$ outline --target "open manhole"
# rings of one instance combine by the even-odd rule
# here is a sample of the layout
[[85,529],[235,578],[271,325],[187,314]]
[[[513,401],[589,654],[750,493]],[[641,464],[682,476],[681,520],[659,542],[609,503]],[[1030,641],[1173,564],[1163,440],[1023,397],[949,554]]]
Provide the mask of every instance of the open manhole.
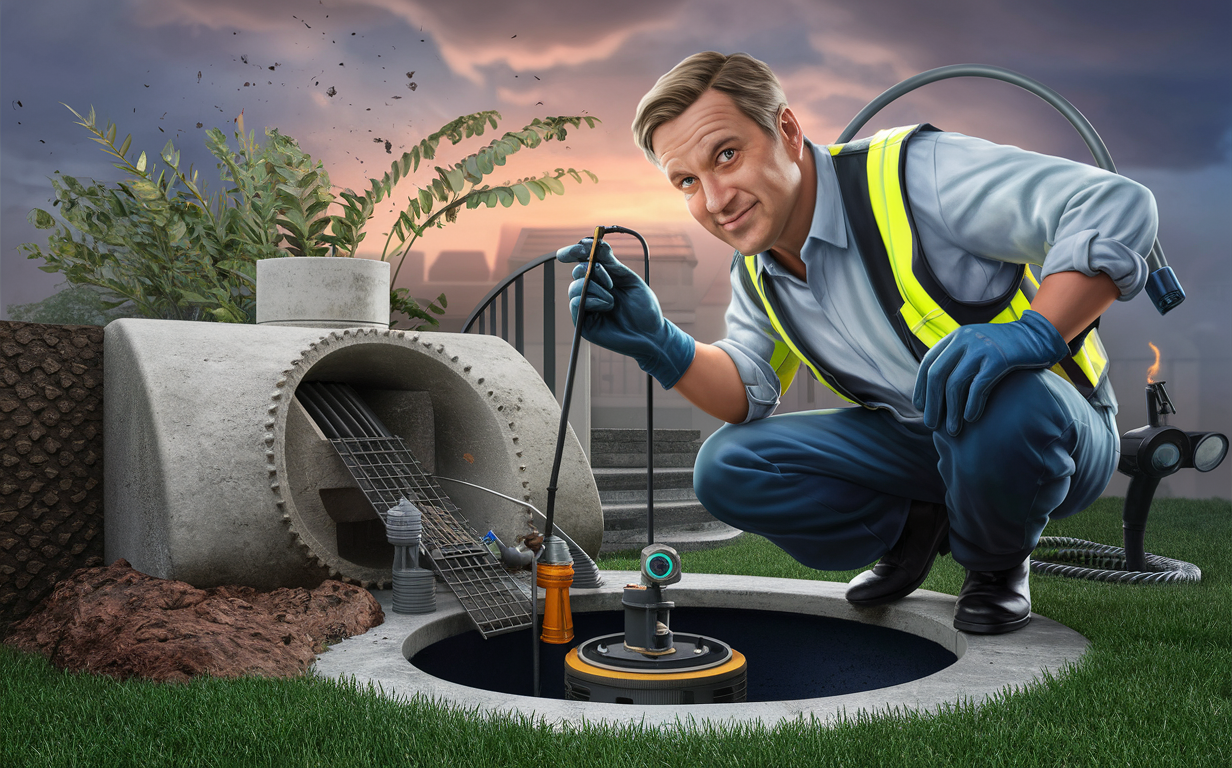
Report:
[[[807,699],[840,695],[891,687],[923,678],[957,662],[955,653],[930,640],[900,630],[825,616],[766,611],[707,608],[678,608],[672,611],[672,629],[718,639],[744,654],[747,664],[747,702]],[[467,632],[435,642],[412,656],[410,664],[437,678],[468,687],[509,694],[532,695],[533,687],[530,631],[524,630],[484,640],[477,632]],[[575,636],[570,644],[540,646],[541,697],[565,700],[564,667],[566,653],[591,638],[623,632],[625,619],[620,611],[573,613]]]
[[480,713],[513,713],[551,722],[630,723],[665,725],[688,721],[723,723],[760,721],[768,725],[801,717],[828,724],[861,711],[872,713],[908,710],[932,711],[963,702],[979,703],[996,694],[1022,689],[1042,679],[1046,670],[1057,677],[1081,659],[1089,643],[1076,631],[1036,614],[1025,629],[1002,635],[969,635],[952,628],[954,596],[921,590],[891,605],[859,609],[844,600],[846,583],[689,573],[671,589],[673,631],[715,637],[745,655],[748,663],[747,698],[745,702],[666,705],[600,703],[564,699],[564,656],[572,646],[622,629],[622,587],[637,580],[636,572],[603,572],[605,587],[572,592],[575,643],[559,646],[540,644],[541,697],[531,697],[532,643],[527,630],[482,640],[454,596],[438,584],[436,613],[406,616],[392,612],[390,591],[373,592],[386,611],[386,623],[335,645],[316,659],[314,675],[354,679],[394,698],[427,697]]

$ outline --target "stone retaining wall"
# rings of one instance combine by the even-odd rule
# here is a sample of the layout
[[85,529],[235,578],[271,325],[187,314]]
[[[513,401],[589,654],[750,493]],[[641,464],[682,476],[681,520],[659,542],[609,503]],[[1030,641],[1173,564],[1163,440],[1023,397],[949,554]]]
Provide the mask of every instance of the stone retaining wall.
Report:
[[0,321],[0,635],[10,622],[20,619],[52,591],[55,584],[79,568],[103,564],[103,328],[95,326],[53,325]]

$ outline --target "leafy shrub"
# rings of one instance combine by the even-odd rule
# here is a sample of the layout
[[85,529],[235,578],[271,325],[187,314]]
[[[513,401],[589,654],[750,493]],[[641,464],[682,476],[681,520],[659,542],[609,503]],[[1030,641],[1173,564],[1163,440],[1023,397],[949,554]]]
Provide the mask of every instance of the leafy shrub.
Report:
[[[93,108],[85,118],[69,108],[126,177],[113,185],[56,174],[51,181],[60,218],[38,208],[27,217],[36,228],[53,230],[44,248],[32,242],[18,246],[29,258],[43,260],[42,270],[63,273],[70,284],[96,286],[101,292],[104,311],[131,302],[132,311],[145,317],[238,322],[255,321],[255,264],[259,259],[292,256],[355,256],[377,205],[426,161],[434,160],[442,139],[454,145],[498,126],[499,112],[487,111],[459,117],[425,138],[392,163],[391,170],[360,195],[348,189],[335,195],[325,168],[277,129],[266,129],[263,145],[244,131],[242,114],[236,121],[237,148],[233,150],[220,129],[207,130],[206,146],[216,159],[223,189],[210,196],[194,169],[182,170],[179,153],[170,140],[160,154],[162,170],[143,152],[130,160],[131,135],[116,145],[117,127],[111,123],[99,128]],[[565,176],[580,182],[582,172],[597,182],[593,172],[562,168],[495,186],[484,182],[512,154],[550,140],[564,140],[570,127],[595,126],[595,117],[537,118],[517,132],[508,132],[455,164],[433,167],[435,178],[415,188],[384,241],[381,259],[399,258],[393,282],[411,245],[429,229],[456,221],[459,210],[520,204],[564,193]],[[435,326],[447,303],[443,294],[423,308],[405,288],[392,290],[390,310]],[[329,213],[336,204],[342,213]]]

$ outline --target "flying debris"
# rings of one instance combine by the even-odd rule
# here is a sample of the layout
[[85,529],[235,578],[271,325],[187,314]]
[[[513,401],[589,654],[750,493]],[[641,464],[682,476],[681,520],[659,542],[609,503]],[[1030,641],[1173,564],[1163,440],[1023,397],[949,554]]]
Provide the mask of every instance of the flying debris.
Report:
[[407,84],[407,88],[413,91],[417,90],[417,84],[413,81]]
[[329,97],[335,96],[337,92],[335,86],[330,86],[326,92]]
[[536,102],[536,106],[539,106],[544,104],[544,102],[540,101],[538,102]]
[[515,35],[514,35],[510,38],[513,39],[517,37],[516,33]]
[[387,154],[391,154],[392,146],[391,142],[387,139],[384,143],[385,150]]
[[197,82],[200,83],[202,78],[202,71],[198,71],[197,76]]
[[203,128],[203,123],[201,122],[197,122],[196,124],[196,128],[200,129]]
[[537,76],[534,76],[534,79],[538,81],[539,80],[541,80],[542,79]]
[[13,102],[15,105],[14,109],[19,108],[23,106],[21,101],[20,100],[16,100]]
[[406,73],[406,77],[409,79],[413,78],[413,77],[415,73],[414,71],[411,71]]

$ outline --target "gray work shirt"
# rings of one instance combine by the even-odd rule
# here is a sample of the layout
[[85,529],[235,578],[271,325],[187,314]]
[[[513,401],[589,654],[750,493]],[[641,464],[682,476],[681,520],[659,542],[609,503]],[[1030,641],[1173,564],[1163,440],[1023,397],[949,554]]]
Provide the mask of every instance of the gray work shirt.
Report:
[[[923,253],[940,284],[959,301],[980,301],[998,296],[1008,289],[1018,264],[1041,265],[1040,279],[1061,271],[1109,274],[1120,290],[1119,300],[1128,300],[1142,290],[1149,272],[1144,258],[1156,234],[1157,216],[1153,195],[1133,180],[1090,166],[954,133],[922,131],[907,143],[906,190]],[[810,144],[817,167],[817,198],[810,232],[801,252],[807,280],[797,279],[765,252],[756,255],[757,269],[774,281],[780,303],[805,338],[792,340],[826,369],[844,372],[853,394],[871,407],[889,409],[901,423],[922,423],[922,415],[911,403],[919,364],[897,336],[874,293],[844,209],[833,161],[827,149]],[[778,405],[781,385],[769,362],[779,337],[760,303],[747,295],[740,280],[741,263],[732,273],[732,300],[726,315],[728,337],[715,343],[733,359],[745,386],[749,405],[747,421],[768,417]],[[1116,397],[1107,379],[1091,397],[1092,404],[1116,410]]]

